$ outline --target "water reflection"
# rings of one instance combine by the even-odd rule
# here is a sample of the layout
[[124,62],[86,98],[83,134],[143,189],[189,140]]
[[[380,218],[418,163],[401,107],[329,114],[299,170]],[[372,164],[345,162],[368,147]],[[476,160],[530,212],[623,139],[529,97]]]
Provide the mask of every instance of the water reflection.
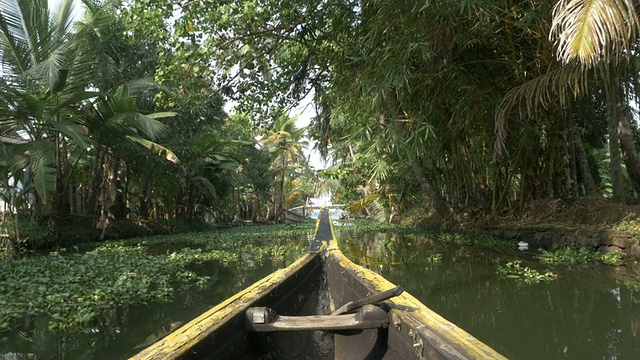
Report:
[[[604,266],[588,266],[556,271],[560,277],[551,283],[530,285],[519,283],[511,279],[500,279],[496,273],[496,262],[516,259],[529,260],[526,255],[516,251],[509,253],[445,244],[423,236],[404,236],[390,233],[361,235],[352,227],[336,228],[344,253],[356,262],[375,270],[394,283],[403,285],[409,292],[428,306],[511,359],[640,359],[640,294],[635,290],[617,283],[612,275],[616,268]],[[38,359],[124,359],[136,353],[149,342],[159,338],[180,324],[185,323],[278,268],[285,267],[301,255],[293,251],[277,262],[257,262],[250,256],[244,256],[236,269],[206,266],[196,269],[197,273],[215,275],[218,282],[209,290],[177,294],[172,304],[155,304],[118,310],[102,323],[81,334],[59,337],[46,330],[46,319],[32,319],[27,330],[0,336],[0,353],[34,354]],[[308,242],[308,236],[301,236],[300,243]],[[528,263],[540,270],[544,268],[538,264]]]
[[[352,231],[341,231],[342,249],[352,260],[375,270],[394,283],[401,284],[413,295],[431,308],[509,358],[516,359],[640,359],[640,296],[634,290],[617,283],[610,272],[613,268],[603,265],[557,270],[559,278],[551,283],[530,285],[517,282],[512,279],[500,279],[496,273],[496,261],[514,259],[518,254],[484,250],[443,244],[421,236],[403,236],[396,234],[357,235]],[[434,254],[442,254],[438,262],[429,261]],[[538,269],[543,270],[542,265],[533,263]]]
[[95,359],[102,360],[125,359],[135,354],[181,325],[196,317],[224,300],[279,268],[285,267],[301,254],[292,251],[282,260],[276,262],[270,261],[257,262],[250,256],[242,256],[237,268],[221,267],[217,264],[201,264],[193,270],[203,275],[208,275],[216,279],[214,284],[210,289],[176,294],[172,302],[117,309],[99,324],[80,333],[59,336],[48,330],[47,318],[41,317],[29,320],[34,322],[19,331],[1,334],[0,339],[0,359]]

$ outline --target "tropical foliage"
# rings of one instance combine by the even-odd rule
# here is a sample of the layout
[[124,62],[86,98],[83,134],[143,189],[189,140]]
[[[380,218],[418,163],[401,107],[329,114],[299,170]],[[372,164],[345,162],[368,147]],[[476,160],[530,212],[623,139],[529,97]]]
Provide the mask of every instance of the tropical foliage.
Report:
[[[146,304],[173,301],[179,294],[220,285],[229,286],[247,286],[243,274],[265,265],[272,267],[286,259],[298,257],[306,245],[296,240],[307,236],[314,226],[310,223],[296,226],[245,227],[228,229],[215,232],[185,233],[177,235],[135,238],[124,241],[103,243],[86,252],[76,247],[61,249],[48,255],[0,261],[0,331],[5,337],[14,333],[29,338],[40,355],[53,349],[44,347],[39,342],[43,332],[50,332],[68,339],[74,334],[97,335],[103,337],[117,327],[116,310],[125,311]],[[235,285],[223,277],[229,275],[241,284]]]
[[334,160],[338,168],[355,170],[326,182],[335,188],[356,173],[358,186],[374,190],[359,196],[379,193],[387,212],[398,202],[385,200],[395,196],[405,207],[423,203],[425,197],[438,214],[448,220],[469,216],[500,214],[506,209],[520,208],[537,199],[606,196],[620,200],[636,198],[640,175],[632,110],[636,94],[635,48],[637,23],[635,9],[631,1],[498,1],[486,0],[422,2],[406,1],[355,1],[333,0],[284,1],[254,0],[229,3],[182,3],[180,19],[164,18],[176,28],[185,27],[187,33],[178,31],[175,38],[198,44],[201,57],[220,70],[214,77],[227,96],[269,120],[275,111],[292,106],[306,96],[313,96],[318,112],[311,134],[319,140],[319,148]]
[[[454,1],[356,1],[344,0],[183,2],[83,0],[83,17],[73,23],[73,1],[63,1],[54,12],[45,1],[3,0],[0,22],[3,67],[1,116],[2,136],[3,198],[11,209],[40,216],[67,217],[81,214],[93,217],[104,238],[114,220],[180,219],[186,222],[279,219],[283,209],[302,204],[319,192],[330,190],[338,202],[354,203],[352,209],[393,222],[407,209],[424,208],[424,217],[435,213],[447,222],[470,218],[496,216],[548,198],[604,197],[635,202],[640,184],[640,160],[637,153],[635,111],[638,22],[635,5],[629,0],[516,1],[476,0]],[[312,172],[305,157],[306,137],[313,139],[318,150],[333,160],[333,166],[318,175]],[[317,114],[308,130],[299,128],[290,110],[311,98]],[[229,100],[235,107],[233,117],[225,114]]]
[[[78,218],[93,217],[96,238],[106,238],[114,221],[162,221],[174,218],[190,224],[205,221],[228,221],[234,219],[234,209],[240,207],[234,191],[244,186],[236,181],[255,182],[271,170],[275,196],[264,201],[282,207],[285,175],[289,185],[298,176],[290,176],[296,167],[303,168],[301,129],[292,133],[296,138],[286,139],[284,147],[270,147],[255,141],[261,134],[253,130],[251,118],[241,125],[231,124],[223,108],[223,101],[218,89],[211,81],[211,69],[201,65],[185,64],[185,54],[196,50],[195,44],[178,44],[182,51],[169,52],[168,34],[160,30],[149,36],[148,29],[130,25],[135,19],[135,12],[118,1],[104,0],[83,0],[80,17],[76,16],[80,3],[64,0],[53,10],[46,0],[2,0],[0,16],[0,52],[2,63],[2,77],[0,81],[0,129],[3,177],[1,189],[6,211],[16,214],[10,231],[17,243],[40,246],[20,236],[20,223],[35,218],[42,224],[53,223],[50,245],[64,241],[58,229],[78,222]],[[248,162],[264,163],[258,155],[263,147],[269,151],[267,162],[275,167],[251,175],[251,179],[237,178],[238,166],[253,167]],[[239,214],[254,220],[267,217],[266,207],[252,214]],[[292,125],[294,118],[282,117]]]

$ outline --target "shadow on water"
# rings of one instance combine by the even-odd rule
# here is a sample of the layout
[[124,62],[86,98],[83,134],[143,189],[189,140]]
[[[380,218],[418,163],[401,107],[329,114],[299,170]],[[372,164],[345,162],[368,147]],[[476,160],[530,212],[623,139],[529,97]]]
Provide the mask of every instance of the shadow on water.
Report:
[[558,275],[557,279],[549,283],[529,284],[497,276],[497,263],[520,259],[541,271],[546,267],[532,260],[532,254],[518,254],[445,244],[417,235],[379,234],[356,235],[345,231],[340,234],[342,248],[352,260],[376,271],[394,283],[401,284],[413,295],[429,307],[501,353],[511,359],[640,359],[640,293],[635,289],[619,284],[612,275],[613,267],[598,264],[567,269],[553,269]]

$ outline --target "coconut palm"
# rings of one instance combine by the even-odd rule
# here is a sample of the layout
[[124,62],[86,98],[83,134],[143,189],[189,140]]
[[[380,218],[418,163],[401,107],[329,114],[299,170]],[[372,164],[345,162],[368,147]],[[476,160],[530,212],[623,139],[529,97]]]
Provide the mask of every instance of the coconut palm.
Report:
[[[496,145],[496,153],[500,154],[503,150],[505,130],[504,124],[510,110],[514,108],[520,109],[520,118],[531,118],[533,114],[540,113],[551,106],[563,109],[565,114],[570,114],[576,103],[584,102],[588,97],[598,93],[604,93],[603,105],[607,110],[608,134],[611,178],[614,198],[625,199],[622,165],[623,161],[635,188],[640,188],[640,163],[630,127],[631,112],[629,102],[634,96],[637,77],[636,52],[632,49],[637,40],[638,18],[632,2],[625,0],[591,1],[585,0],[558,1],[553,10],[554,18],[550,33],[551,38],[556,40],[558,58],[563,62],[558,66],[551,66],[547,72],[512,89],[503,100],[496,118],[498,138]],[[576,153],[577,161],[581,168],[586,168],[579,132],[573,121],[569,132],[574,135],[573,146],[577,146]],[[588,175],[584,176],[587,193],[593,193],[593,187]]]
[[64,214],[69,212],[70,186],[75,167],[82,158],[95,161],[94,180],[87,210],[93,213],[97,197],[105,203],[112,184],[99,187],[109,177],[113,182],[113,171],[119,162],[112,149],[139,144],[172,161],[176,161],[175,154],[154,141],[167,129],[158,119],[173,115],[173,113],[142,114],[137,111],[136,96],[153,85],[148,81],[125,81],[118,67],[118,49],[129,45],[117,31],[125,29],[116,17],[114,1],[84,1],[86,14],[73,31],[71,11],[75,2],[64,0],[56,12],[50,13],[47,0],[1,0],[2,12],[0,16],[0,43],[2,51],[3,77],[2,103],[0,107],[0,128],[2,135],[24,139],[28,146],[22,144],[37,195],[45,213]]
[[265,147],[273,156],[272,169],[279,179],[279,188],[277,192],[274,191],[273,215],[273,219],[277,221],[279,215],[284,205],[285,195],[285,185],[286,175],[301,167],[300,164],[306,160],[303,151],[308,145],[308,141],[302,139],[304,132],[304,128],[297,128],[296,123],[297,117],[290,117],[286,115],[281,115],[275,120],[271,133],[260,141],[261,145]]
[[553,22],[550,36],[558,41],[558,56],[565,64],[574,60],[591,67],[599,62],[617,59],[625,54],[636,41],[640,25],[635,7],[635,2],[631,0],[561,0],[556,3],[553,12]]
[[[87,59],[75,58],[71,40],[72,32],[72,12],[74,1],[64,0],[55,12],[50,13],[47,0],[2,0],[0,4],[3,10],[0,14],[0,46],[3,76],[6,85],[0,118],[0,128],[3,135],[22,138],[28,141],[29,168],[32,173],[36,192],[43,204],[57,203],[52,207],[62,210],[63,195],[62,182],[69,168],[67,152],[71,146],[87,146],[86,135],[80,126],[71,105],[95,95],[85,90],[86,84],[71,71]],[[48,211],[54,210],[49,206]]]

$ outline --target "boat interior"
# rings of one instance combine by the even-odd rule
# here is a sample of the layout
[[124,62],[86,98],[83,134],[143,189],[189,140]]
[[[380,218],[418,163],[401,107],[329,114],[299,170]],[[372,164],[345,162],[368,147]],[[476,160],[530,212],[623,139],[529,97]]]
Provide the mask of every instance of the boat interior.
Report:
[[195,319],[137,355],[134,359],[178,358],[195,359],[449,359],[505,359],[501,355],[429,309],[402,289],[372,271],[353,264],[339,249],[329,213],[321,210],[310,252],[285,269],[278,270]]

